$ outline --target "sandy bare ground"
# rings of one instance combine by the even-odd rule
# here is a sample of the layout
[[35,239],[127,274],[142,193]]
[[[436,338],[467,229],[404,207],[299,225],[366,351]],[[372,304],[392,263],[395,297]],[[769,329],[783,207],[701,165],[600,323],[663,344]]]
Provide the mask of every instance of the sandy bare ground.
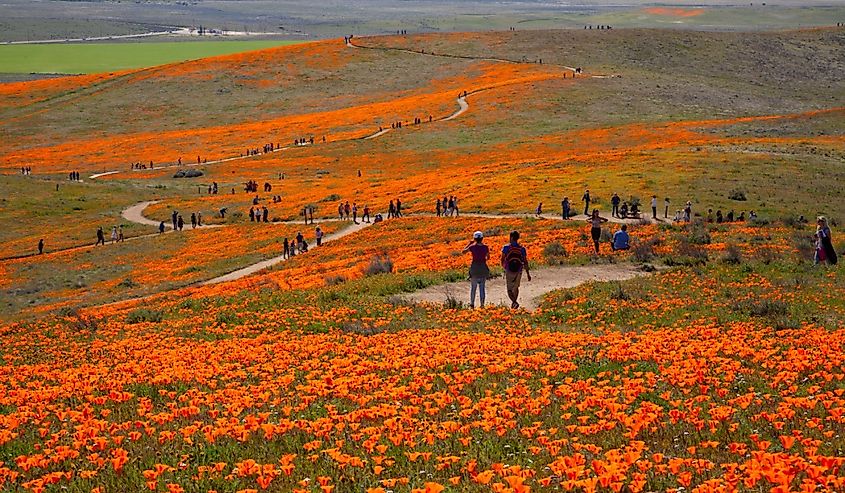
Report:
[[[544,295],[555,290],[575,287],[591,282],[622,281],[649,274],[630,264],[608,264],[581,266],[542,267],[532,271],[532,281],[527,281],[527,277],[523,274],[520,289],[519,301],[522,308],[532,311],[538,307]],[[403,296],[407,301],[444,304],[449,297],[469,305],[470,285],[469,281],[460,281],[431,287]],[[487,304],[510,306],[511,303],[507,295],[504,277],[499,277],[486,281]],[[476,307],[480,303],[477,298]]]

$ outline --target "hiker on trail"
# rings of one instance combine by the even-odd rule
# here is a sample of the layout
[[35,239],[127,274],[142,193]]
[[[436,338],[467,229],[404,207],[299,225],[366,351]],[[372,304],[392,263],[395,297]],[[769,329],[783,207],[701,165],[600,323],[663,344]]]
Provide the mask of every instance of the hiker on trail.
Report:
[[608,219],[601,217],[599,213],[598,209],[594,209],[591,216],[585,221],[591,224],[591,236],[594,246],[596,255],[599,253],[599,242],[601,237],[602,227],[601,228],[602,223],[607,222]]
[[441,212],[442,204],[440,199],[438,198],[436,202],[436,217],[440,217],[441,216]]
[[652,195],[651,202],[652,213],[652,218],[657,221],[657,197],[656,195]]
[[668,219],[668,213],[670,204],[670,200],[667,196],[664,200],[664,219]]
[[121,224],[118,228],[118,241],[120,242],[124,242],[125,240],[123,230],[123,228]]
[[454,213],[455,217],[459,217],[458,197],[454,196],[453,198],[452,196],[452,212]]
[[289,241],[287,237],[285,237],[283,243],[283,253],[282,258],[286,259],[290,258],[289,252],[290,246]]
[[184,226],[184,222],[183,219],[181,215],[179,215],[178,218],[177,223],[178,221],[178,228],[181,232]]
[[315,230],[315,234],[316,244],[319,247],[322,243],[322,239],[324,234],[321,228],[322,227],[317,226]]
[[589,189],[587,189],[583,195],[581,200],[585,203],[585,207],[584,212],[585,215],[589,215],[589,209],[591,201],[591,199]]
[[394,217],[402,217],[402,209],[401,211],[402,205],[400,199],[397,198],[396,201],[395,213]]
[[692,206],[690,201],[687,201],[683,210],[683,218],[684,222],[690,222],[692,214]]
[[501,263],[505,274],[508,297],[512,302],[511,308],[519,308],[518,298],[521,279],[523,270],[524,270],[527,276],[527,280],[531,281],[526,249],[518,243],[520,235],[518,231],[511,231],[509,238],[509,243],[503,247],[501,255]]
[[197,225],[197,220],[196,215],[197,214],[193,213],[191,215],[191,223],[192,229],[195,229]]
[[358,224],[357,218],[358,212],[358,208],[357,203],[354,202],[352,208],[352,212],[353,222],[354,224]]
[[251,222],[255,222],[255,212],[253,207],[251,207],[249,211],[249,217]]
[[561,203],[562,211],[562,220],[569,220],[571,213],[571,204],[568,196],[565,196]]
[[177,225],[178,217],[178,212],[174,210],[171,215],[174,232],[178,227],[178,223]]
[[219,211],[220,214],[222,219],[225,219],[225,215],[227,211],[227,208],[223,207],[225,208],[221,208]]
[[113,243],[117,242],[118,238],[117,230],[117,226],[113,226],[111,233],[111,239],[112,243]]
[[614,192],[611,199],[612,209],[612,216],[615,217],[620,217],[619,214],[619,205],[621,201],[621,199],[618,195],[618,194]]
[[359,178],[362,177],[362,173],[360,169],[357,170],[357,175]]
[[40,239],[38,243],[38,252],[39,254],[43,254],[44,250],[44,240],[42,239]]
[[345,202],[344,207],[345,219],[348,220],[349,220],[351,211],[351,207],[348,201]]
[[837,255],[833,246],[831,236],[831,231],[828,225],[827,219],[823,216],[819,216],[817,219],[817,229],[815,235],[817,240],[816,253],[814,263],[818,264],[822,262],[826,262],[831,265],[836,265],[838,260]]
[[721,210],[717,210],[716,215],[716,223],[720,224],[724,222],[724,220],[723,215]]
[[165,226],[165,222],[163,221],[161,221],[159,225],[159,234],[163,234],[166,228]]
[[542,208],[543,204],[541,201],[537,206],[535,212],[536,216],[540,217],[541,215],[542,217]]
[[362,217],[362,222],[370,223],[370,212],[369,208],[367,204],[364,205]]
[[305,250],[303,250],[304,237],[301,232],[297,232],[297,234],[295,238],[296,240],[296,246],[299,252],[300,253],[301,253]]
[[96,234],[97,238],[97,242],[95,246],[100,244],[105,245],[105,241],[104,234],[102,227],[100,225],[97,230]]
[[486,296],[485,285],[487,279],[490,275],[490,271],[487,263],[490,257],[488,246],[483,244],[483,233],[477,230],[473,235],[473,241],[463,249],[463,253],[471,252],[472,256],[472,260],[469,271],[469,278],[471,283],[470,300],[470,307],[474,309],[475,305],[476,289],[479,293],[480,307],[484,308]]
[[265,204],[265,206],[262,207],[262,219],[264,223],[268,223],[269,210],[268,209]]
[[614,233],[611,244],[612,251],[626,250],[630,249],[630,238],[627,232],[627,224],[622,224],[619,230]]
[[344,209],[343,204],[341,201],[338,206],[338,209],[339,219],[342,220],[344,219]]
[[388,218],[392,218],[395,216],[396,210],[395,205],[393,200],[391,200],[389,204],[388,213],[387,219]]
[[197,225],[198,227],[202,227],[202,214],[201,212],[197,212]]

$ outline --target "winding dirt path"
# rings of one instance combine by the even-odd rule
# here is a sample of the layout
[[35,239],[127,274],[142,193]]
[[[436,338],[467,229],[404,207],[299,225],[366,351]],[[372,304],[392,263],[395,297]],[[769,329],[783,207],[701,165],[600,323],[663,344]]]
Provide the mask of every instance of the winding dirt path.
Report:
[[[519,292],[519,300],[522,308],[532,311],[538,308],[543,296],[554,290],[576,287],[591,282],[621,281],[647,275],[648,273],[638,269],[634,264],[608,264],[581,266],[538,267],[532,270],[532,281],[527,281],[527,277],[523,275]],[[406,301],[445,304],[450,298],[469,305],[470,284],[467,280],[433,286],[402,296]],[[499,305],[510,306],[511,302],[508,297],[504,278],[502,276],[486,281],[486,303],[490,305]],[[476,302],[478,307],[479,300],[477,297]]]

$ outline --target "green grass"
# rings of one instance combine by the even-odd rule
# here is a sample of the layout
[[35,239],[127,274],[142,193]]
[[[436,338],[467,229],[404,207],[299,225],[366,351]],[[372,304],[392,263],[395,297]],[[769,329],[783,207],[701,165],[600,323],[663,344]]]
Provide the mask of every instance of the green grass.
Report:
[[263,49],[282,45],[298,43],[296,41],[268,40],[270,41],[215,41],[181,42],[125,43],[80,44],[76,43],[61,44],[9,45],[0,46],[0,73],[60,73],[73,74],[106,72],[140,68],[182,61]]

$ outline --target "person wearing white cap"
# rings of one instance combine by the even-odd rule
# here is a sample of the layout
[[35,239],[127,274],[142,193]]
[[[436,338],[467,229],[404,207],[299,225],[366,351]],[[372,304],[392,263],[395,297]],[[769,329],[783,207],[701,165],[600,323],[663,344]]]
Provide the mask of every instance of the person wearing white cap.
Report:
[[474,308],[475,304],[476,290],[479,294],[480,306],[484,307],[486,295],[485,288],[486,281],[490,274],[489,268],[487,265],[490,255],[488,246],[483,244],[483,240],[484,234],[480,231],[476,231],[473,235],[473,241],[468,244],[463,251],[464,253],[469,252],[472,254],[472,260],[469,272],[469,276],[471,284],[470,301],[470,307]]

